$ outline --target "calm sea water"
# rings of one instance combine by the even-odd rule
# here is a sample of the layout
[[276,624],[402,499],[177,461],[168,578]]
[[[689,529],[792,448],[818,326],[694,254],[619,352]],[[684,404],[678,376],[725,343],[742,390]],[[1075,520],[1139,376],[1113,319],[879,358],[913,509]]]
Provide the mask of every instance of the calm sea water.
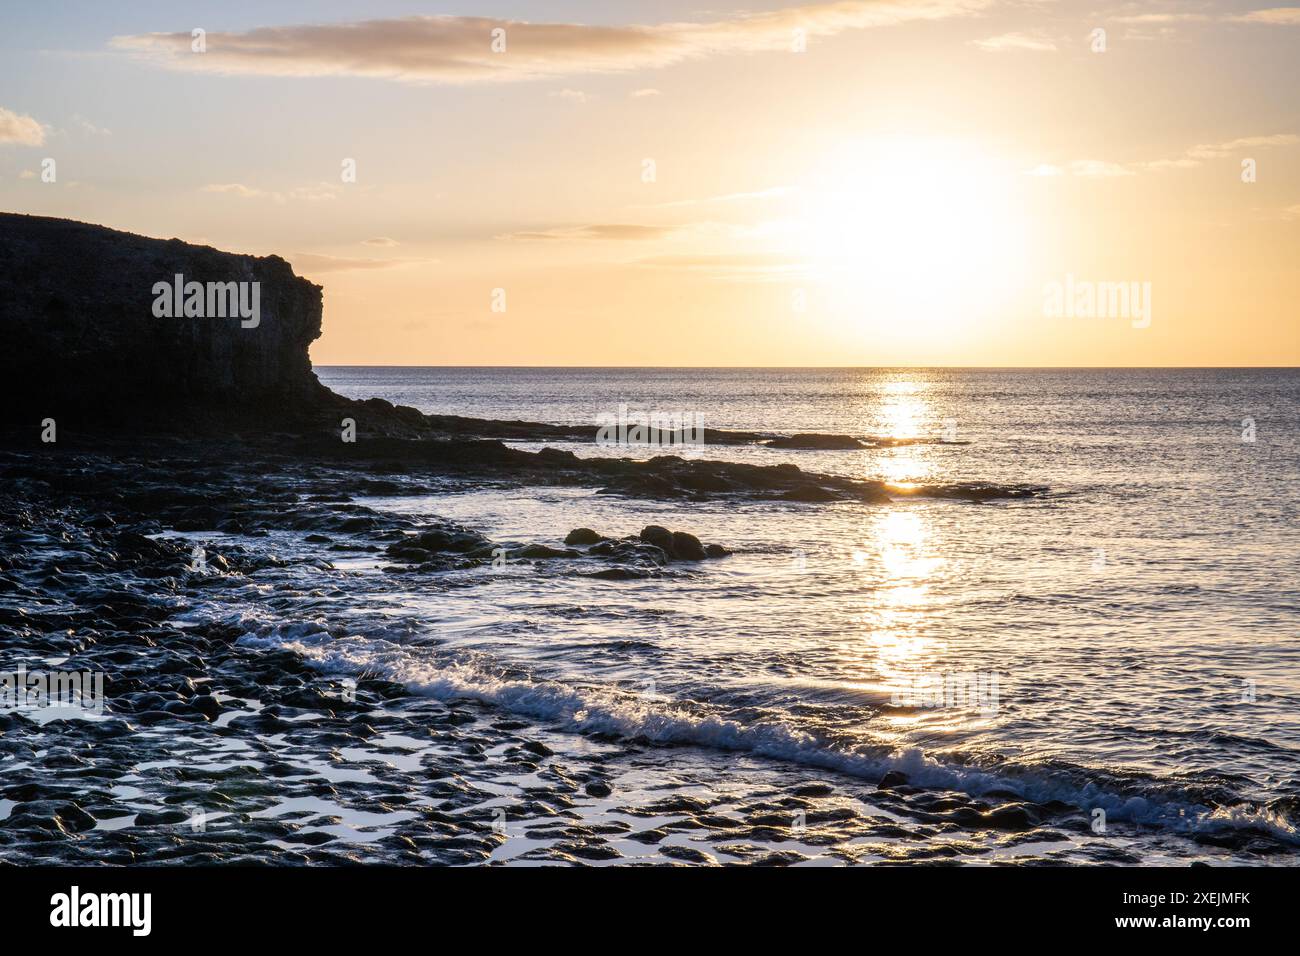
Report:
[[[371,505],[456,519],[500,541],[556,541],[578,525],[621,537],[653,522],[732,547],[735,555],[664,580],[613,583],[521,569],[481,573],[475,587],[394,598],[394,615],[413,608],[435,624],[439,655],[416,642],[356,638],[348,646],[299,648],[338,665],[378,669],[432,693],[465,692],[582,731],[606,729],[699,748],[751,752],[779,775],[782,764],[804,764],[872,781],[896,769],[915,783],[975,793],[1008,788],[1038,801],[1061,800],[1165,835],[1249,825],[1295,841],[1300,796],[1300,370],[742,370],[344,368],[317,368],[323,383],[352,398],[380,397],[428,412],[582,424],[619,407],[698,413],[710,428],[956,438],[957,442],[844,452],[718,447],[690,451],[694,457],[793,463],[810,470],[903,483],[985,481],[1047,484],[1052,492],[1040,499],[981,505],[919,497],[889,505],[655,502],[596,495],[587,489],[524,489],[368,500]],[[973,678],[984,694],[976,699],[934,689]],[[589,445],[560,445],[582,456],[608,452]]]

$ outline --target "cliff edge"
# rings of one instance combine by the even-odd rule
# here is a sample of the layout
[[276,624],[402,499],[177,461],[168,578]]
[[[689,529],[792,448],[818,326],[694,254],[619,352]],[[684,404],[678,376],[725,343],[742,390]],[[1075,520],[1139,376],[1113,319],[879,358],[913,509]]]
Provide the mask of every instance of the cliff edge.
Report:
[[286,420],[336,399],[313,374],[307,348],[321,334],[322,287],[298,276],[284,259],[227,253],[173,239],[156,239],[71,220],[0,212],[0,394],[5,422],[31,424],[33,416],[75,423],[114,422],[122,428],[230,420]]

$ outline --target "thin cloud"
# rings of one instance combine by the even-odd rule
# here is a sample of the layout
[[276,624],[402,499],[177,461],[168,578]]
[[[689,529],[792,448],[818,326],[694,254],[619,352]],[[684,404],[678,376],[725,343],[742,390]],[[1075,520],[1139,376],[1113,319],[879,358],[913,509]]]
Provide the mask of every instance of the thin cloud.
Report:
[[663,94],[658,89],[650,88],[643,88],[631,92],[629,95],[633,98],[641,98],[659,96]]
[[321,183],[310,186],[297,187],[287,192],[263,190],[240,183],[219,183],[205,185],[199,190],[205,193],[224,194],[231,195],[244,199],[267,199],[280,204],[292,201],[305,201],[312,202],[336,200],[341,187],[326,183]]
[[1300,7],[1278,7],[1251,11],[1235,18],[1238,22],[1256,23],[1274,25],[1300,25]]
[[997,53],[1018,51],[1041,52],[1055,52],[1057,48],[1055,42],[1050,39],[1040,36],[1022,33],[1008,33],[1001,35],[973,41],[974,45],[983,51]]
[[[697,23],[672,22],[657,25],[599,26],[564,23],[536,23],[480,17],[420,16],[330,24],[263,27],[240,33],[208,32],[206,52],[192,53],[190,32],[140,34],[114,37],[112,47],[173,69],[213,73],[288,76],[361,76],[413,82],[459,83],[522,80],[586,73],[606,73],[662,67],[707,56],[791,50],[796,29],[811,37],[916,21],[931,21],[977,13],[989,6],[992,0],[842,0]],[[505,49],[498,53],[493,50],[493,30],[504,30]]]
[[399,242],[388,237],[374,237],[362,241],[362,244],[367,245],[383,247],[394,247],[399,245]]
[[112,131],[96,124],[78,114],[74,114],[72,118],[73,123],[78,129],[87,134],[93,136],[108,136],[112,135]]
[[793,186],[779,186],[757,191],[739,192],[706,197],[685,199],[654,204],[650,204],[648,208],[665,208],[694,206],[719,203],[729,203],[773,199],[784,197],[795,191]]
[[1290,146],[1300,143],[1300,137],[1295,134],[1272,134],[1243,137],[1212,144],[1199,144],[1188,149],[1181,156],[1125,165],[1099,160],[1076,160],[1065,165],[1041,164],[1027,171],[1028,175],[1040,177],[1060,176],[1066,173],[1077,176],[1095,178],[1108,178],[1134,175],[1139,172],[1160,172],[1169,170],[1198,168],[1207,161],[1241,155],[1245,150]]
[[1243,149],[1293,145],[1300,143],[1300,136],[1293,134],[1275,134],[1273,135],[1245,137],[1216,144],[1202,144],[1191,148],[1186,155],[1190,158],[1200,160],[1219,158],[1237,153]]
[[200,191],[207,193],[228,194],[237,196],[241,198],[257,198],[272,195],[263,191],[255,189],[239,183],[223,183],[221,184],[209,184],[202,187]]
[[584,103],[588,100],[588,95],[582,91],[567,88],[551,92],[547,95],[554,98],[566,99],[578,103]]
[[30,116],[19,114],[4,108],[0,107],[0,144],[7,143],[28,146],[39,146],[45,142],[45,129],[42,124]]
[[1180,13],[1161,13],[1143,14],[1122,16],[1114,18],[1115,22],[1134,25],[1163,25],[1181,22],[1202,22],[1212,19],[1205,14],[1186,12]]
[[1089,159],[1091,160],[1077,160],[1068,164],[1068,171],[1075,176],[1087,178],[1110,178],[1134,175],[1133,171],[1117,163]]
[[329,272],[388,269],[405,265],[437,263],[435,259],[380,259],[339,257],[321,254],[304,254],[293,255],[291,263],[297,272],[314,274]]
[[537,231],[523,231],[505,234],[495,237],[502,240],[523,241],[570,240],[649,240],[663,238],[673,233],[677,227],[630,224],[596,224]]
[[649,268],[673,270],[733,281],[777,281],[805,274],[809,264],[803,260],[777,254],[751,253],[731,254],[686,254],[645,257],[635,261],[636,265]]

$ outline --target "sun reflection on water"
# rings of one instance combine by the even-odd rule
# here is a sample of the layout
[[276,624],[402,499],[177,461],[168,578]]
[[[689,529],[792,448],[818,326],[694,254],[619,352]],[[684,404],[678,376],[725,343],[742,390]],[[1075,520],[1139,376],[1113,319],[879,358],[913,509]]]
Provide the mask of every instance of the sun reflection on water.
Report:
[[[881,388],[878,405],[875,411],[876,435],[882,439],[906,442],[921,442],[933,436],[933,411],[925,396],[930,384],[922,379],[907,378],[889,381]],[[902,444],[895,447],[881,449],[876,456],[875,464],[882,479],[888,483],[900,487],[907,487],[910,483],[928,478],[931,468],[924,444]]]
[[[937,669],[947,652],[947,641],[934,636],[936,619],[942,611],[931,590],[950,562],[934,548],[932,522],[926,510],[912,505],[899,505],[873,513],[866,538],[853,556],[855,563],[869,573],[874,585],[870,593],[870,606],[862,616],[866,638],[873,651],[871,662],[882,690],[892,695],[919,674]],[[890,715],[888,721],[895,726],[911,724],[922,718],[921,714],[902,713]]]

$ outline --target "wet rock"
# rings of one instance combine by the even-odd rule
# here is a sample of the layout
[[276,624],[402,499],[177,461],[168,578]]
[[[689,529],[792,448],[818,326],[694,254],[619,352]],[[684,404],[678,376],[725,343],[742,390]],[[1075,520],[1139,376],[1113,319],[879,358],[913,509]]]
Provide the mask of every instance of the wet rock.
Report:
[[646,579],[655,576],[655,572],[640,568],[615,567],[603,569],[581,575],[586,578],[598,580],[623,581]]
[[643,528],[639,536],[641,540],[659,548],[668,554],[672,554],[673,540],[673,535],[668,529],[654,525],[650,525]]
[[798,787],[793,791],[796,796],[802,797],[821,798],[831,796],[834,792],[834,788],[828,784],[820,783],[815,783]]
[[891,789],[908,784],[908,777],[902,772],[896,770],[892,770],[887,772],[877,785],[877,789]]
[[558,549],[542,544],[531,544],[508,553],[510,558],[526,559],[573,558],[581,557],[581,552],[571,549]]
[[673,532],[660,526],[652,525],[644,527],[638,537],[645,544],[660,549],[669,560],[701,561],[711,557],[723,557],[731,552],[718,545],[704,546],[695,535],[681,531]]
[[190,814],[185,811],[176,809],[170,809],[157,812],[149,811],[143,811],[137,814],[134,823],[135,827],[143,827],[172,825],[190,820]]
[[571,530],[564,540],[564,545],[578,545],[583,546],[597,544],[607,539],[592,529],[583,527]]
[[986,826],[998,829],[1009,830],[1026,830],[1035,826],[1038,821],[1038,816],[1029,804],[1006,804],[982,815],[981,822]]
[[95,818],[75,803],[69,803],[59,808],[57,815],[65,829],[75,832],[82,832],[95,829],[97,822]]
[[666,857],[691,863],[707,865],[716,863],[715,859],[708,854],[693,847],[671,844],[667,844],[658,846],[658,852]]
[[221,704],[211,695],[198,695],[189,703],[192,708],[200,713],[210,721],[214,721],[223,711]]
[[802,433],[793,435],[774,438],[766,442],[769,447],[780,449],[842,450],[861,449],[869,446],[853,436]]
[[703,546],[697,537],[686,532],[672,532],[671,541],[671,552],[674,557],[681,560],[699,561],[704,560],[708,557]]
[[407,560],[425,560],[429,555],[439,552],[466,554],[474,552],[491,552],[492,542],[479,533],[449,522],[415,532],[388,546],[387,551],[391,556]]
[[785,500],[808,503],[821,503],[841,500],[843,496],[837,492],[815,485],[806,485],[786,491],[781,497]]

